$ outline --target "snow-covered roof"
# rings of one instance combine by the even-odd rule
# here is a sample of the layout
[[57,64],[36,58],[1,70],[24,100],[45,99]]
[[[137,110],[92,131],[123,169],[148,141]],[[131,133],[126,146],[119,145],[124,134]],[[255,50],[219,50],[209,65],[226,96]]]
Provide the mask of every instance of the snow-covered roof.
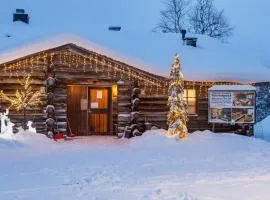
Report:
[[54,48],[68,44],[73,44],[78,46],[95,52],[115,59],[138,68],[149,71],[154,71],[144,63],[140,61],[131,58],[125,57],[112,50],[108,49],[107,48],[90,41],[77,36],[78,35],[70,34],[61,34],[55,36],[44,39],[40,39],[39,41],[29,43],[29,44],[21,46],[17,48],[11,49],[10,51],[4,52],[0,55],[0,64],[4,63],[9,62],[16,59],[39,52]]
[[215,85],[208,89],[210,91],[255,91],[256,89],[257,88],[250,85]]
[[[224,43],[205,36],[198,35],[198,48],[183,45],[179,34],[171,34],[155,33],[151,31],[158,20],[162,0],[138,0],[131,3],[124,0],[116,0],[112,2],[105,0],[78,1],[50,0],[45,1],[25,0],[4,1],[0,8],[0,64],[25,55],[66,43],[74,43],[79,46],[102,53],[134,66],[162,76],[169,76],[174,53],[180,54],[181,63],[186,80],[213,81],[266,82],[270,80],[270,40],[266,37],[262,37],[262,33],[267,34],[269,20],[265,16],[268,12],[266,2],[261,0],[252,0],[248,2],[241,0],[248,8],[258,7],[258,15],[254,15],[255,20],[250,20],[248,27],[258,28],[260,22],[260,31],[246,32],[241,22],[246,22],[245,13],[241,15],[242,19],[237,18],[236,36],[231,39],[229,43]],[[25,8],[30,15],[30,24],[12,23],[12,14],[16,8]],[[119,25],[123,28],[118,32],[108,30],[109,25]],[[239,10],[230,5],[226,11],[232,12],[234,8],[238,18]],[[225,3],[235,5],[235,1],[229,0]],[[49,14],[43,10],[50,10]]]

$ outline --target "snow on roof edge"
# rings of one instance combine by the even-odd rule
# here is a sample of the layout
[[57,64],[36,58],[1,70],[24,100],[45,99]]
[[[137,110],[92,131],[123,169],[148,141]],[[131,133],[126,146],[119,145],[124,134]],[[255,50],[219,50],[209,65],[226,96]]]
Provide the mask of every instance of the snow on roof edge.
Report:
[[248,91],[252,91],[256,90],[256,87],[249,85],[216,85],[211,87],[207,90],[212,91],[238,91],[243,90]]
[[82,38],[77,35],[69,33],[65,33],[63,34],[59,34],[55,36],[47,37],[40,40],[34,41],[20,47],[11,49],[0,53],[0,64],[2,64],[39,52],[59,47],[71,43],[83,48],[93,51],[100,54],[105,55],[114,59],[132,66],[145,71],[150,72],[162,77],[166,77],[168,76],[161,73],[153,69],[154,67],[132,58],[122,56],[115,52],[109,49],[90,41],[90,40]]

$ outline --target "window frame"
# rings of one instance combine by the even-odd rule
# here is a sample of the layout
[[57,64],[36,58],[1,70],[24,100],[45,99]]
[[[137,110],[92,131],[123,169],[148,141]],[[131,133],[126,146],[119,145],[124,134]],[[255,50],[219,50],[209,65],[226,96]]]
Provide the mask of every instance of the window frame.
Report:
[[[197,97],[198,99],[197,90],[195,89],[184,89],[184,91],[187,91],[183,93],[185,94],[186,92],[186,97],[184,94],[184,99],[186,102],[188,107],[189,107],[188,100],[191,99],[195,99],[195,103],[194,108],[195,106],[195,112],[193,113],[188,113],[189,116],[195,116],[199,115],[197,113],[198,106],[197,102],[198,104]],[[190,90],[194,90],[195,94],[195,97],[189,97],[188,91]]]

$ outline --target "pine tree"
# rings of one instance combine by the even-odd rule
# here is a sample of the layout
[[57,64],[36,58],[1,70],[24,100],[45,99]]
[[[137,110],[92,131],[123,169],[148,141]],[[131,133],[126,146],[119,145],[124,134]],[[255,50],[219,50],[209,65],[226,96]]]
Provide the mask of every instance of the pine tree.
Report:
[[170,81],[169,92],[168,105],[170,109],[167,118],[168,116],[168,125],[169,127],[167,135],[170,137],[177,135],[181,139],[187,138],[188,131],[187,128],[187,120],[188,122],[187,113],[187,105],[185,101],[184,100],[184,90],[183,86],[184,80],[183,74],[181,70],[182,70],[180,66],[179,56],[177,54],[174,59],[170,76]]

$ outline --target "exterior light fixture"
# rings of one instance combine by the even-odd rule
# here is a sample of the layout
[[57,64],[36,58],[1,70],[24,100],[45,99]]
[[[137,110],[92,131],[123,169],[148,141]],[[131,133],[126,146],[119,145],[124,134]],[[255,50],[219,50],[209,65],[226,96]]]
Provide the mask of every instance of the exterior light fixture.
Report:
[[118,95],[118,89],[117,85],[113,85],[112,88],[112,95],[113,97],[117,97]]

